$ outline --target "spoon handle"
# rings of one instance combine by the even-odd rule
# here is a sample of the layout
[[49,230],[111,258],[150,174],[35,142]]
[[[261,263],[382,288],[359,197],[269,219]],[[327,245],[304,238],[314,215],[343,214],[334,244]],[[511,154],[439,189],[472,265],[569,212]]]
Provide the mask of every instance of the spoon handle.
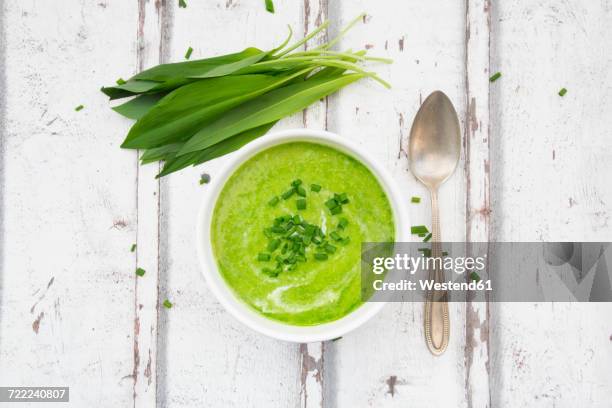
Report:
[[[425,311],[424,328],[427,346],[433,355],[440,355],[447,349],[450,333],[450,326],[448,310],[447,294],[446,291],[428,291],[425,306]],[[432,213],[432,248],[431,255],[433,259],[442,259],[441,240],[438,199],[437,190],[431,189]],[[438,282],[444,282],[444,271],[440,262],[434,262],[434,267],[429,272],[429,279]]]

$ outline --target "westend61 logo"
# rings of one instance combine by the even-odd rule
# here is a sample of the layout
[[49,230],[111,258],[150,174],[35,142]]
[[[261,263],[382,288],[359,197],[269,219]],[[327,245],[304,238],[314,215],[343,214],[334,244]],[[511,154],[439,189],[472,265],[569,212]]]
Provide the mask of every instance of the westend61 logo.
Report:
[[[436,251],[440,256],[432,256],[430,247],[420,243],[362,243],[361,276],[361,292],[363,301],[424,301],[429,290],[448,292],[450,301],[463,301],[467,299],[512,302],[556,301],[573,302],[612,302],[612,280],[609,265],[612,265],[612,245],[605,243],[586,242],[582,243],[521,243],[505,242],[483,243],[441,243],[441,251]],[[442,278],[434,279],[433,270],[443,271]]]

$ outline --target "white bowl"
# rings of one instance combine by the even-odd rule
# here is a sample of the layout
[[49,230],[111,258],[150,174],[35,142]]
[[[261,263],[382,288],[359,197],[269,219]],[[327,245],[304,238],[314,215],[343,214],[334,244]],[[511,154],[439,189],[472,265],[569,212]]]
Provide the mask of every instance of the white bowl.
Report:
[[396,242],[407,241],[408,219],[403,198],[390,175],[370,157],[366,151],[333,133],[323,131],[303,129],[296,129],[272,133],[253,141],[234,154],[208,186],[206,197],[201,205],[196,227],[196,238],[198,255],[204,277],[217,299],[234,317],[247,326],[265,335],[282,340],[302,343],[329,340],[342,336],[362,325],[382,309],[386,303],[380,302],[365,303],[347,315],[335,321],[313,326],[298,326],[287,324],[269,319],[259,314],[236,296],[220,274],[214,256],[210,239],[210,230],[213,212],[217,199],[226,181],[240,165],[259,152],[276,145],[296,141],[305,141],[330,146],[359,160],[375,175],[389,199],[394,214]]

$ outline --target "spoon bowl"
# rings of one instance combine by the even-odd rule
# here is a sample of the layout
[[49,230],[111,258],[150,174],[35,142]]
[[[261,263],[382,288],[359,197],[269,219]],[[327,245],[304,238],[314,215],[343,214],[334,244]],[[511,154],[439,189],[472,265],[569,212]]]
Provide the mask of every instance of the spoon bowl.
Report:
[[442,91],[435,91],[426,98],[416,116],[411,129],[409,147],[410,167],[413,174],[430,189],[435,189],[452,175],[457,165],[460,155],[460,127],[457,114],[449,98]]

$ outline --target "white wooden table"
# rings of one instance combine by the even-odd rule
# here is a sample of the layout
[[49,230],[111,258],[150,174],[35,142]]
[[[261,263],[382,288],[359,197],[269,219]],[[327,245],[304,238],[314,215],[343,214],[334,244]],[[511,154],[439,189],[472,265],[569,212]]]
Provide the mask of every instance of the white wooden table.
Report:
[[[370,150],[404,188],[406,197],[426,194],[407,170],[406,145],[410,123],[424,96],[442,88],[456,104],[465,130],[462,161],[452,180],[442,190],[442,222],[445,239],[480,241],[612,240],[612,0],[577,0],[431,1],[409,0],[275,0],[276,14],[268,14],[260,0],[187,0],[187,9],[178,8],[177,1],[165,0],[0,0],[0,147],[0,385],[70,385],[71,406],[80,407],[363,407],[612,407],[612,304],[451,304],[452,335],[448,351],[439,359],[429,355],[422,336],[423,304],[391,304],[367,325],[333,343],[298,345],[271,340],[241,326],[217,303],[200,275],[194,249],[194,221],[199,202],[208,191],[197,183],[202,170],[214,176],[223,159],[155,181],[156,165],[138,167],[136,153],[118,147],[131,123],[111,111],[99,88],[161,61],[181,60],[188,46],[195,48],[192,59],[237,50],[247,46],[270,47],[285,36],[288,23],[301,35],[329,17],[333,32],[362,11],[368,12],[364,24],[353,29],[341,47],[370,48],[372,53],[395,59],[395,64],[376,68],[394,87],[389,92],[366,80],[277,125],[277,129],[298,127],[327,128]],[[414,223],[429,223],[428,200],[409,207]],[[136,265],[147,269],[146,279],[135,280]],[[166,297],[175,304],[171,310],[159,306]],[[503,75],[491,84],[488,77],[498,70]],[[566,97],[556,95],[561,87],[569,88]]]

